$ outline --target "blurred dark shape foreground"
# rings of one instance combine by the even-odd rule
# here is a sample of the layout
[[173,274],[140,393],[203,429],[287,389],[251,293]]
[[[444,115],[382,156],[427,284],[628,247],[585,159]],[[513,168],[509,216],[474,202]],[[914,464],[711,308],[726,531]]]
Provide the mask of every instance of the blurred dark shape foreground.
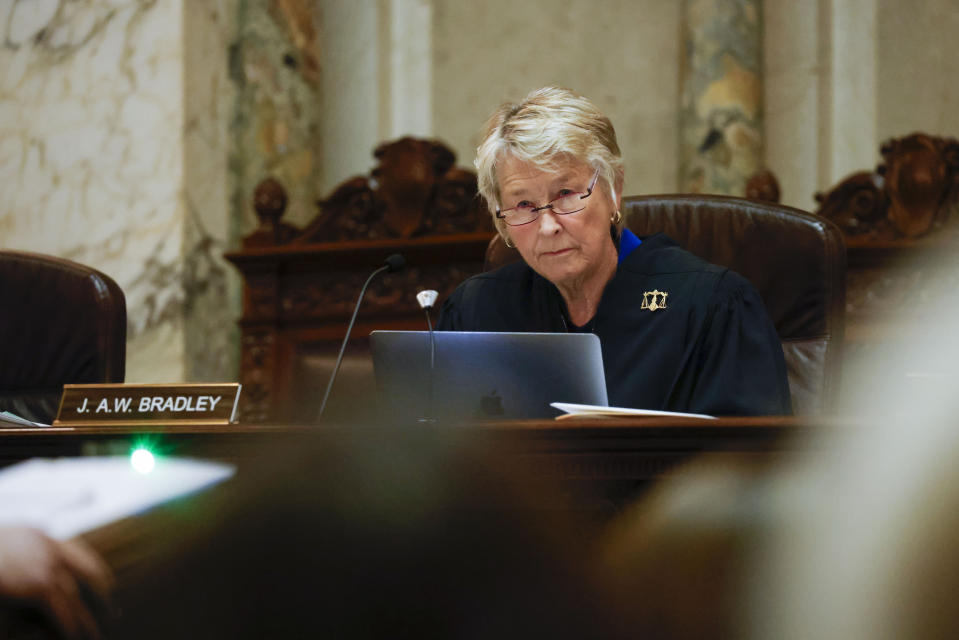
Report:
[[[901,321],[910,330],[898,342],[886,344],[844,372],[844,404],[841,415],[809,432],[780,460],[709,458],[697,460],[656,487],[608,528],[601,546],[602,564],[615,580],[612,592],[630,594],[636,604],[631,614],[637,637],[766,639],[781,638],[864,640],[959,637],[959,611],[954,604],[959,588],[959,560],[954,539],[959,528],[959,395],[959,333],[954,328],[959,309],[959,291],[927,301],[919,315],[913,307],[900,310]],[[954,255],[933,265],[949,273],[959,275],[959,259]],[[932,261],[916,265],[928,269]]]
[[570,511],[537,473],[509,467],[508,457],[477,434],[427,428],[328,432],[311,440],[282,445],[220,488],[164,509],[150,533],[151,558],[133,587],[121,589],[116,597],[123,614],[110,637],[131,638],[269,638],[292,637],[366,638],[383,637],[491,638],[548,637],[618,637],[618,617],[605,611],[608,601],[586,561],[590,528],[573,524]]

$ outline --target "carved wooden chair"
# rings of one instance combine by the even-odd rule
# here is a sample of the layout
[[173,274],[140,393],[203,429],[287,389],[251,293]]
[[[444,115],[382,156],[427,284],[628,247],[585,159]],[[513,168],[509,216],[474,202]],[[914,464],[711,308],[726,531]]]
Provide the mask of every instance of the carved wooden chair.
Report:
[[68,260],[39,254],[0,250],[0,289],[4,297],[0,312],[0,410],[6,410],[33,421],[48,423],[55,417],[64,383],[124,382],[126,338],[126,308],[124,293],[111,278],[91,268]]
[[[689,251],[712,263],[727,267],[747,278],[759,291],[783,344],[794,412],[798,414],[820,414],[834,410],[838,397],[844,324],[846,256],[842,236],[836,225],[827,220],[786,206],[721,196],[701,195],[659,195],[624,197],[622,211],[631,230],[641,237],[663,232]],[[510,250],[498,235],[488,246],[486,268],[494,268],[520,258],[518,252]]]

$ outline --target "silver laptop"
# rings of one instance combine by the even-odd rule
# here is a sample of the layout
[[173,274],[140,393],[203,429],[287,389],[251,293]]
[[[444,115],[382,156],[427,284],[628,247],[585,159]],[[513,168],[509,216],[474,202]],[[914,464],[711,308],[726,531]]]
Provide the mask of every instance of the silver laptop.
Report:
[[424,331],[378,331],[370,333],[371,351],[379,396],[388,415],[403,420],[423,418],[445,420],[552,418],[561,412],[549,406],[550,402],[565,402],[606,406],[608,404],[600,342],[594,334],[475,332],[435,332],[435,353],[431,369],[429,333]]

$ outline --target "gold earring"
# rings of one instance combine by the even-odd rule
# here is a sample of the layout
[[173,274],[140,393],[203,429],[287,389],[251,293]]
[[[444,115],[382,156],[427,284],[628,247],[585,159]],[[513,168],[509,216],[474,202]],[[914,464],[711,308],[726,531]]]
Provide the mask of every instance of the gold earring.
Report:
[[508,248],[515,248],[515,245],[511,243],[510,239],[508,236],[504,237],[504,242]]
[[621,212],[617,209],[611,219],[611,223],[614,225],[618,225],[622,220],[622,216]]

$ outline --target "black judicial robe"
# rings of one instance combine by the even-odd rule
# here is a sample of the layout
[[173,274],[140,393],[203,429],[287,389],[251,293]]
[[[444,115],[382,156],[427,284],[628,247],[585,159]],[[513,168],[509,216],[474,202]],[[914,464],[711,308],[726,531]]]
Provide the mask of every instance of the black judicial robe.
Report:
[[[651,235],[621,260],[614,277],[604,290],[596,315],[585,329],[597,334],[601,343],[610,406],[728,415],[759,415],[791,413],[790,395],[781,343],[757,291],[746,279],[727,269],[710,264],[684,250],[664,234]],[[443,304],[437,330],[555,332],[576,330],[569,321],[565,303],[557,288],[521,261],[466,279]],[[656,291],[668,293],[664,309],[643,308],[644,293]]]

